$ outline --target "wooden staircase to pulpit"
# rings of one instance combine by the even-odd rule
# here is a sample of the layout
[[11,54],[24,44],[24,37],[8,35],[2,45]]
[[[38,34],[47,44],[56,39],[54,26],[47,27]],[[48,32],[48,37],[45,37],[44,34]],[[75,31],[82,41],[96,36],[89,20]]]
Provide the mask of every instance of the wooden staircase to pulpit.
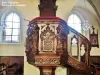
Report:
[[[57,8],[56,4],[56,0],[40,0],[39,11],[40,9],[40,17],[38,17],[30,21],[28,27],[27,31],[26,46],[26,51],[27,61],[31,64],[39,68],[40,70],[40,75],[55,75],[55,69],[60,65],[64,66],[69,69],[69,74],[67,75],[74,75],[71,72],[73,69],[77,71],[78,75],[91,75],[92,70],[89,63],[89,59],[90,55],[91,45],[88,39],[84,36],[72,28],[68,26],[66,22],[63,20],[57,17],[56,16],[56,12]],[[77,41],[77,46],[78,56],[77,58],[73,57],[70,53],[71,49],[72,49],[71,42],[74,37]],[[82,45],[84,45],[84,52],[85,52],[83,56],[82,57],[80,53]],[[71,35],[70,37],[68,36]],[[70,40],[70,44],[69,42]],[[69,50],[70,48],[70,52]]]

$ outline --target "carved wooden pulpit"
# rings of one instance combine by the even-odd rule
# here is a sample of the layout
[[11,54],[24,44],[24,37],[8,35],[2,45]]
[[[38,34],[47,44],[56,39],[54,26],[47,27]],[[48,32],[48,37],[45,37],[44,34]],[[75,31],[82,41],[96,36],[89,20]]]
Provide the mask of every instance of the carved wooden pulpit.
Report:
[[[33,65],[39,68],[40,70],[40,75],[55,75],[55,71],[56,67],[60,65],[61,63],[63,66],[65,61],[66,63],[67,59],[67,38],[68,32],[67,25],[65,21],[57,17],[56,16],[57,5],[56,7],[55,3],[56,5],[56,0],[40,0],[39,11],[40,9],[40,17],[38,17],[30,21],[28,27],[27,31],[26,46],[26,54],[28,63]],[[66,59],[66,60],[64,59],[65,57]]]

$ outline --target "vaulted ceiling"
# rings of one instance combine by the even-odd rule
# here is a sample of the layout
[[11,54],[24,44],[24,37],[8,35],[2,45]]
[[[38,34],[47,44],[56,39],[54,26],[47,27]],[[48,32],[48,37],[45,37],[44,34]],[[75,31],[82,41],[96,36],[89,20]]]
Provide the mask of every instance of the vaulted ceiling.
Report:
[[100,19],[100,0],[88,0],[88,1],[94,9]]

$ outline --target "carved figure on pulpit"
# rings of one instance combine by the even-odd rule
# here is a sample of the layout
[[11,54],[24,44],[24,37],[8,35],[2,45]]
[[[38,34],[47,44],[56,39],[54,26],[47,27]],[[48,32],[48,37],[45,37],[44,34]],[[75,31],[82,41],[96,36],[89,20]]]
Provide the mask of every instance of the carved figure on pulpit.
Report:
[[34,59],[35,61],[34,56],[35,55],[38,53],[38,43],[39,31],[39,27],[35,24],[30,24],[27,31],[26,45],[26,55],[28,56],[27,60],[30,61],[29,63],[33,62],[34,64]]
[[57,45],[56,49],[57,48],[56,52],[59,56],[60,55],[63,53],[62,47],[61,36],[61,28],[60,24],[57,28]]

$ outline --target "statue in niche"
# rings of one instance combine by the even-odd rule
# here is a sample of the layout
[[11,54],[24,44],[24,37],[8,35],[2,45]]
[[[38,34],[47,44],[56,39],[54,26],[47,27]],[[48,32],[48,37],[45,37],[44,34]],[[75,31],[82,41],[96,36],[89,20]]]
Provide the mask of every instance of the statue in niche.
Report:
[[61,30],[61,25],[58,25],[57,30],[57,45],[56,49],[57,47],[56,53],[59,55],[63,54],[62,46],[62,42],[61,39],[62,41]]

